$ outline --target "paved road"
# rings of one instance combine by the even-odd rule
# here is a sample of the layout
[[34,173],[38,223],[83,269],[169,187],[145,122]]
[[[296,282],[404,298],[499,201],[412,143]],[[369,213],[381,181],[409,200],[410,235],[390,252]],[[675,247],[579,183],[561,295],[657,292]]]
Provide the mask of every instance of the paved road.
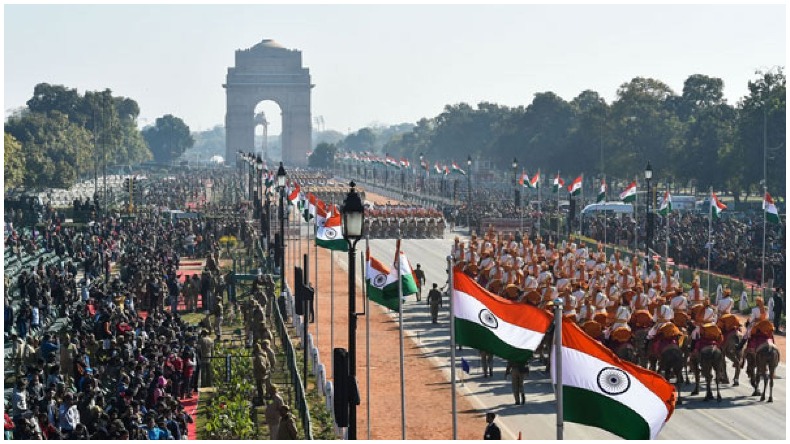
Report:
[[[774,389],[774,404],[760,403],[757,397],[751,397],[751,388],[742,376],[740,387],[722,386],[722,403],[702,401],[705,393],[685,400],[659,435],[659,439],[786,439],[786,402],[785,365],[780,365]],[[520,431],[525,439],[556,439],[556,406],[548,375],[541,364],[532,362],[530,375],[526,378],[525,391],[528,404],[516,407],[510,388],[510,381],[504,379],[505,361],[495,358],[494,378],[483,378],[478,355],[471,349],[465,348],[457,354],[457,378],[464,377],[466,381],[458,386],[459,395],[467,395],[476,408],[494,411],[499,415],[498,422],[506,438],[515,439]],[[418,304],[411,295],[404,307],[405,329],[427,357],[450,378],[448,301],[444,302],[438,325],[431,324],[428,308],[424,301]],[[441,286],[446,282],[446,259],[455,233],[448,233],[445,240],[403,240],[403,249],[414,267],[419,262],[425,270],[428,288],[434,281]],[[612,439],[617,437],[602,430],[572,423],[565,423],[564,439]],[[370,245],[372,255],[385,263],[391,263],[394,256],[395,240],[371,240]],[[472,366],[471,375],[462,375],[459,362],[462,355]],[[342,268],[346,269],[345,255],[335,255]],[[693,387],[684,385],[682,395],[686,397]]]

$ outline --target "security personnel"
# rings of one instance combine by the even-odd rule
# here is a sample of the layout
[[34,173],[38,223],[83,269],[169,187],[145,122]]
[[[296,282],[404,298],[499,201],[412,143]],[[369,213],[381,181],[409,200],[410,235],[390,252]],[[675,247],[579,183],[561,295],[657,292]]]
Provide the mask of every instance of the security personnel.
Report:
[[418,292],[416,294],[416,300],[421,302],[421,292],[426,280],[424,271],[421,269],[421,265],[417,264],[415,269],[414,274],[416,278],[416,284],[418,288]]
[[511,374],[511,386],[516,405],[525,405],[524,378],[528,373],[528,367],[526,363],[518,363],[511,361],[509,361],[506,368],[505,377],[509,374]]
[[438,323],[438,313],[439,309],[442,305],[442,295],[438,288],[437,283],[433,283],[433,288],[429,292],[427,299],[427,302],[430,306],[431,319],[434,324]]
[[213,353],[214,341],[209,336],[209,331],[205,329],[201,331],[200,338],[198,342],[198,347],[201,381],[201,387],[209,387],[213,386],[211,366],[210,364]]
[[494,422],[496,414],[492,412],[486,413],[486,420],[487,424],[484,435],[484,440],[501,440],[501,432],[498,426]]

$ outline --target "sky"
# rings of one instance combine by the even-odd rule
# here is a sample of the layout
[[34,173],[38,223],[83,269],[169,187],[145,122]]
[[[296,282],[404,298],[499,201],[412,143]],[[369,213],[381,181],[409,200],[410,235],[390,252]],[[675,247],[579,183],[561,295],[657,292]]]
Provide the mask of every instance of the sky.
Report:
[[[638,76],[656,78],[681,95],[684,81],[695,73],[723,79],[725,99],[733,105],[748,92],[747,82],[756,78],[755,71],[786,65],[786,5],[777,2],[765,5],[730,4],[572,5],[509,4],[505,5],[444,4],[436,5],[398,4],[229,5],[190,4],[168,5],[39,5],[5,4],[3,9],[4,35],[4,115],[26,104],[38,82],[64,85],[79,91],[111,89],[114,94],[137,100],[141,110],[139,125],[148,125],[167,113],[181,118],[194,131],[224,125],[226,97],[222,86],[236,50],[249,48],[268,38],[287,48],[302,50],[303,66],[309,68],[312,82],[312,116],[323,118],[325,128],[347,133],[367,126],[411,123],[440,114],[446,104],[491,102],[509,106],[529,105],[536,93],[551,91],[569,101],[586,89],[597,91],[611,104],[619,86]],[[279,133],[279,108],[270,101],[258,106],[271,123],[269,135]]]

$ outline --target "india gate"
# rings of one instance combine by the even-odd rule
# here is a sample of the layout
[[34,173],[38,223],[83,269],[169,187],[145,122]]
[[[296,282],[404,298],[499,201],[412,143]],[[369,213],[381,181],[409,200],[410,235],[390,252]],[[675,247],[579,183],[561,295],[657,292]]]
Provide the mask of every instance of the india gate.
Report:
[[248,49],[235,51],[235,66],[228,68],[226,82],[223,86],[227,94],[227,104],[225,124],[226,130],[226,162],[231,163],[238,151],[247,152],[254,152],[255,121],[255,109],[257,104],[265,100],[271,100],[278,104],[282,112],[282,159],[286,164],[303,166],[307,164],[306,154],[312,145],[310,95],[312,86],[308,68],[302,67],[302,51],[287,49],[272,40],[266,39]]

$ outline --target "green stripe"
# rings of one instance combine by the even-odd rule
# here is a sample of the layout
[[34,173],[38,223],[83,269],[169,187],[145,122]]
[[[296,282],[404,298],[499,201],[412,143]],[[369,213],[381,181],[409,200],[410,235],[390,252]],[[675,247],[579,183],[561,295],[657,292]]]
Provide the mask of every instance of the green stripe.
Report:
[[627,203],[634,202],[636,199],[636,195],[634,194],[627,196],[623,199],[621,200],[625,203]]
[[316,245],[323,248],[336,251],[348,251],[348,242],[343,239],[327,240],[323,240],[319,238],[316,238]]
[[650,439],[650,430],[646,421],[636,412],[622,403],[610,397],[584,389],[565,385],[563,389],[563,412],[564,420],[600,428],[626,439],[632,439],[645,440]]
[[392,292],[385,292],[380,289],[375,287],[368,282],[367,288],[367,292],[368,296],[371,301],[397,312],[399,308],[397,290],[393,296]]
[[524,363],[529,361],[533,355],[531,350],[516,348],[504,342],[500,339],[489,329],[476,323],[463,319],[455,318],[455,334],[456,344],[461,345],[468,346],[478,350],[486,351],[502,358],[517,363]]
[[766,219],[767,221],[775,224],[779,224],[780,220],[778,214],[766,211],[765,213],[766,215]]

